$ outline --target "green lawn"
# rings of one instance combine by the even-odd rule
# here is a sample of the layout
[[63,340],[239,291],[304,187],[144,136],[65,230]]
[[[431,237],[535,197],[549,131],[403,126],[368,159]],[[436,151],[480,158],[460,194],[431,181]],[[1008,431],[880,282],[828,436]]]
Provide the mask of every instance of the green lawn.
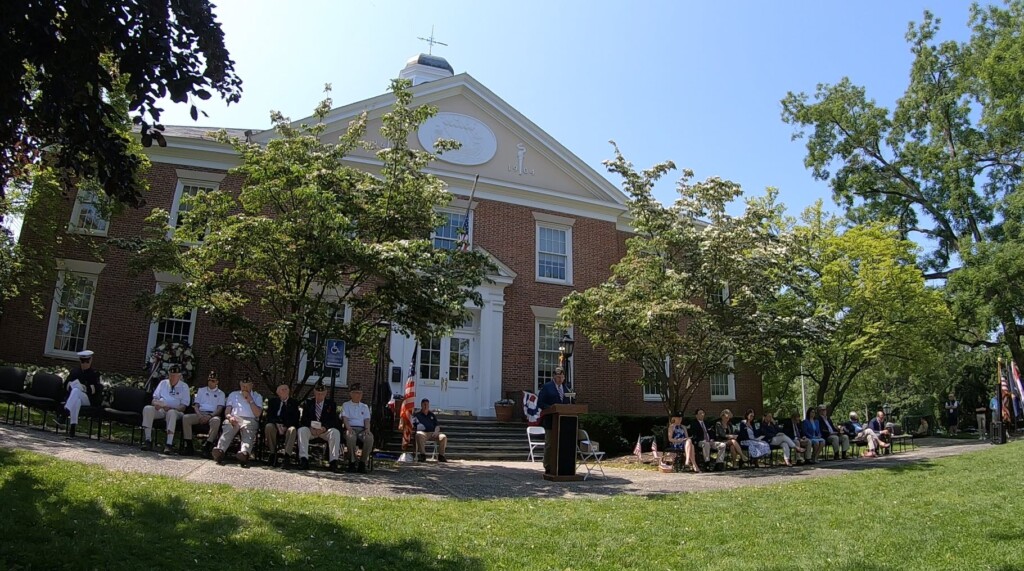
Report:
[[747,569],[838,569],[862,571],[885,569],[1024,569],[1024,441],[959,457],[763,488],[709,493],[585,500],[546,500],[440,501],[420,499],[369,499],[238,490],[222,486],[188,484],[169,478],[114,472],[25,452],[0,449],[0,568],[226,569],[288,567],[417,571],[431,569],[713,569],[724,571]]

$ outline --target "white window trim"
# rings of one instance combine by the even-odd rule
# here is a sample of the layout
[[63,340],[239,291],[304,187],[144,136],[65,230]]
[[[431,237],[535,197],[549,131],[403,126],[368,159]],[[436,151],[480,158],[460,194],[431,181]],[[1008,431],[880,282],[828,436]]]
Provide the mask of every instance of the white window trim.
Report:
[[711,381],[709,378],[709,392],[710,400],[714,402],[727,402],[736,401],[736,390],[734,360],[730,357],[730,371],[727,376],[729,393],[726,395],[720,395],[718,396],[711,394]]
[[[539,316],[535,318],[534,329],[534,347],[533,351],[534,361],[533,372],[532,374],[535,387],[534,392],[539,393],[542,385],[539,384],[539,379],[537,374],[539,369],[540,335],[540,326],[545,325],[555,327],[555,318],[545,318]],[[570,356],[568,362],[570,369],[573,373],[573,384],[575,381],[575,369],[573,368],[575,357],[575,349],[573,356]],[[566,330],[571,337],[575,339],[574,329],[571,325]],[[576,388],[574,384],[573,388]]]
[[[471,248],[473,244],[474,220],[474,211],[470,209],[468,217],[468,231],[467,238]],[[464,215],[466,214],[466,210],[464,206],[462,208],[448,207],[443,207],[435,209],[439,213],[448,213]],[[432,245],[436,235],[436,228],[431,231],[430,238]]]
[[[160,319],[150,321],[146,352],[144,362],[148,362],[150,356],[150,352],[154,348],[156,344],[155,340],[157,335]],[[197,310],[193,308],[190,314],[191,327],[189,331],[188,342],[191,347],[193,343],[196,328]],[[168,283],[174,283],[174,280],[168,280],[166,281],[159,281],[156,285],[155,291],[158,295]],[[180,279],[176,282],[180,283]]]
[[[648,387],[645,383],[642,387],[643,399],[644,402],[664,402],[664,396],[660,392],[656,393],[648,393]],[[664,361],[664,365],[666,373],[669,374],[670,358],[666,357]]]
[[59,271],[50,312],[44,351],[45,356],[71,360],[77,360],[77,352],[71,351],[58,350],[53,348],[55,340],[60,300],[60,293],[63,287],[65,277],[68,273],[90,279],[93,283],[93,288],[90,300],[83,347],[88,348],[88,342],[98,284],[98,276],[104,265],[90,262],[82,262],[74,260],[58,260]]
[[[78,225],[78,221],[84,204],[83,198],[83,194],[92,194],[95,198],[95,192],[80,189],[77,193],[68,226],[68,232],[70,233],[97,236],[107,236],[112,222],[109,218],[105,219],[107,225],[103,230],[89,229]],[[94,202],[89,203],[94,204]]]
[[[196,186],[204,188],[209,188],[211,192],[219,190],[219,181],[209,180],[203,177],[193,176],[190,178],[180,176],[181,170],[178,177],[169,215],[168,222],[169,227],[168,238],[172,238],[178,226],[178,215],[183,192],[185,186]],[[187,244],[194,245],[200,243],[198,242],[190,242]],[[198,173],[191,172],[192,176]]]
[[[336,388],[343,388],[348,386],[347,377],[350,359],[346,356],[344,360],[343,365],[336,378]],[[306,352],[302,351],[300,358],[298,369],[298,376],[297,381],[301,381],[305,375],[306,367],[308,363],[308,356]],[[329,374],[323,376],[319,376],[314,373],[310,375],[305,384],[310,385],[322,380],[328,387],[331,379]],[[351,307],[346,303],[343,315],[343,319],[344,323],[350,323],[352,314]],[[346,344],[346,353],[348,348]]]
[[[536,221],[535,228],[534,269],[535,281],[542,283],[547,283],[565,285],[573,285],[573,255],[572,257],[573,246],[572,225],[549,222],[538,217],[540,213],[534,213]],[[564,231],[566,238],[566,266],[565,271],[566,279],[562,280],[539,276],[540,234],[541,228],[545,228],[553,230]],[[545,218],[559,218],[549,215],[545,215]]]

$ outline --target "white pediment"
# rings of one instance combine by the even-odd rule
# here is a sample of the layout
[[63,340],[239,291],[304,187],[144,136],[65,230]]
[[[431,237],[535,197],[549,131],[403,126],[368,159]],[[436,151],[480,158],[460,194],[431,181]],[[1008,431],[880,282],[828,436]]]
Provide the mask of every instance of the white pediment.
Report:
[[[441,154],[427,169],[461,190],[478,175],[481,189],[494,199],[505,193],[515,200],[549,204],[554,211],[565,206],[595,210],[602,218],[615,219],[625,211],[626,196],[605,178],[528,119],[466,73],[422,84],[412,88],[414,105],[430,104],[439,110],[408,142],[410,146],[433,151],[433,143],[439,138],[454,139],[463,144],[461,149]],[[350,121],[364,111],[368,115],[366,139],[378,149],[388,144],[380,138],[381,117],[393,106],[394,98],[387,94],[331,110],[327,118],[326,139],[335,139],[348,128]],[[353,152],[352,161],[364,164],[373,171],[378,163],[374,150]],[[295,123],[309,122],[308,118]]]

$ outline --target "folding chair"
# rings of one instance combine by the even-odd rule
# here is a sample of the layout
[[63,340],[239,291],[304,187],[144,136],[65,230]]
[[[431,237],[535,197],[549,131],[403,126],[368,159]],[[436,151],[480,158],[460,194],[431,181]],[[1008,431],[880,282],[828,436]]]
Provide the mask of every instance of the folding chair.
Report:
[[602,462],[605,452],[596,450],[596,443],[592,442],[588,434],[585,430],[577,429],[577,468],[582,466],[586,469],[587,473],[584,477],[584,481],[589,478],[595,468],[599,470],[602,476],[605,477],[603,470]]
[[[528,426],[526,430],[528,441],[529,451],[527,460],[531,462],[535,462],[534,449],[539,448],[543,451],[545,444],[544,440],[545,434],[545,428],[538,426]],[[534,437],[539,438],[539,441],[534,440]]]

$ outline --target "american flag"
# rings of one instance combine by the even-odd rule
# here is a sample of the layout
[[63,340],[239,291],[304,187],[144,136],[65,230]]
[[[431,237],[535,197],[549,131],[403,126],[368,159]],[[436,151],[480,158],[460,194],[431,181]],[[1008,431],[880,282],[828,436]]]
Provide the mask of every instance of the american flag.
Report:
[[642,455],[641,438],[638,433],[638,438],[636,444],[634,448],[633,453],[637,456],[638,462],[642,462]]
[[402,446],[404,450],[408,448],[412,441],[414,435],[412,418],[415,405],[415,368],[416,354],[418,351],[418,342],[414,349],[410,365],[410,373],[405,385],[404,392],[404,399],[401,406],[400,413],[400,426],[403,432]]
[[457,232],[458,236],[457,249],[462,252],[466,252],[470,250],[469,230],[469,224],[473,201],[477,184],[479,180],[479,175],[476,175],[474,180],[462,225]]

